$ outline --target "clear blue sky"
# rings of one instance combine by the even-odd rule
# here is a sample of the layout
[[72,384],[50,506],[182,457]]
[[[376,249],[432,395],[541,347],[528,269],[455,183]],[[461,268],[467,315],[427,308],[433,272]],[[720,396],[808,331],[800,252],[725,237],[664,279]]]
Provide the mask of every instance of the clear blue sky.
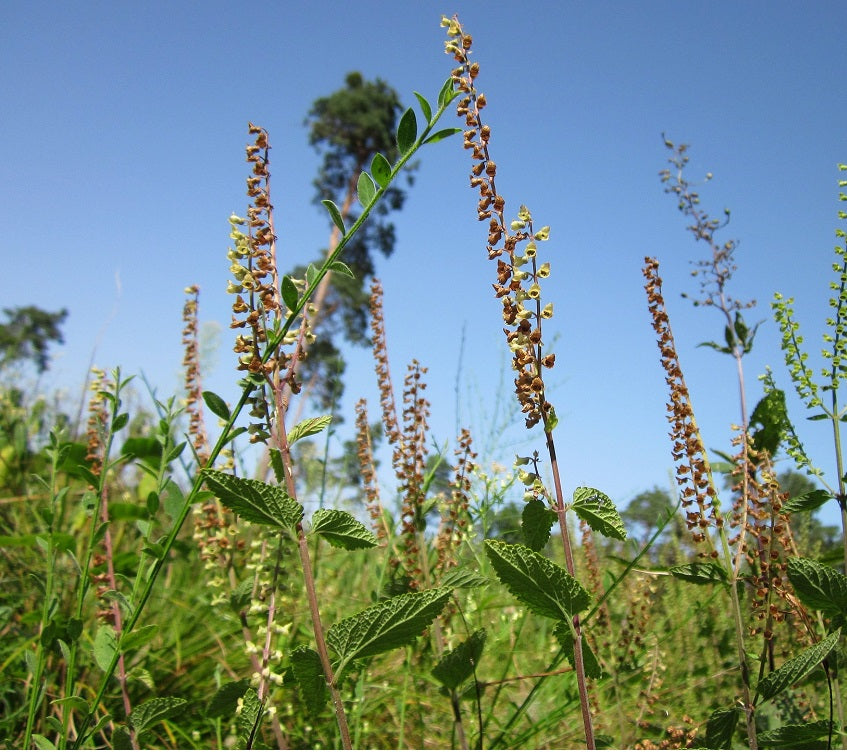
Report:
[[[457,13],[475,41],[500,188],[514,213],[522,202],[553,232],[544,250],[554,267],[544,295],[556,303],[557,364],[551,378],[565,486],[595,485],[621,504],[654,484],[666,485],[671,461],[664,410],[665,388],[642,289],[641,264],[646,253],[660,258],[677,343],[708,446],[726,449],[738,413],[733,362],[695,344],[723,336],[718,315],[691,307],[678,293],[696,291],[689,264],[701,254],[656,176],[667,158],[659,133],[692,144],[691,179],[711,170],[716,177],[702,192],[705,206],[718,216],[725,205],[734,213],[728,236],[740,239],[733,294],[761,301],[748,320],[766,319],[748,364],[750,401],[761,395],[755,377],[770,363],[787,388],[768,303],[775,290],[794,295],[812,352],[817,353],[836,226],[838,163],[846,160],[847,3],[833,2],[453,2],[279,2],[256,6],[218,2],[7,2],[0,3],[0,212],[1,306],[32,304],[71,312],[48,384],[78,389],[94,347],[97,365],[145,372],[165,396],[179,386],[182,291],[189,283],[201,286],[201,319],[222,324],[221,352],[206,384],[233,402],[237,397],[230,344],[227,278],[228,215],[245,210],[243,149],[248,119],[270,130],[274,197],[282,269],[312,259],[328,238],[327,218],[310,203],[318,158],[308,146],[303,121],[311,101],[340,87],[351,69],[386,79],[410,105],[416,89],[433,98],[451,69],[439,16]],[[396,383],[413,356],[428,364],[433,433],[440,442],[452,441],[457,426],[470,423],[480,447],[489,439],[483,414],[494,403],[499,377],[510,383],[499,305],[492,297],[493,266],[486,258],[484,228],[475,221],[476,196],[467,185],[468,158],[458,139],[427,148],[406,208],[397,218],[396,255],[377,264],[385,286],[389,343]],[[366,396],[376,417],[377,395],[368,352],[351,353],[346,405],[348,430],[356,398]],[[488,458],[509,465],[514,453],[543,448],[540,434],[527,434],[517,419]],[[818,463],[831,468],[829,438],[794,412]],[[466,343],[459,372],[461,332]]]

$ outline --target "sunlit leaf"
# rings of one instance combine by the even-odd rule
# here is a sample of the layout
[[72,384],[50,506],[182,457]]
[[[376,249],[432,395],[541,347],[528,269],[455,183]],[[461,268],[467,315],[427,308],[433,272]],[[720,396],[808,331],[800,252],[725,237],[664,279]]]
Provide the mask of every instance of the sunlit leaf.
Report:
[[387,159],[380,153],[376,153],[372,159],[371,168],[371,174],[378,185],[383,189],[388,185],[391,173],[391,166]]
[[348,265],[343,262],[339,260],[336,260],[331,263],[329,267],[330,271],[338,273],[351,278],[355,279],[355,275]]
[[438,96],[438,103],[439,107],[444,107],[454,97],[456,93],[454,90],[454,81],[452,77],[448,77],[440,89]]
[[805,649],[800,653],[766,676],[759,682],[757,689],[762,701],[771,699],[793,684],[797,683],[819,665],[833,649],[837,645],[841,630],[838,629],[821,641]]
[[136,706],[132,711],[129,718],[131,724],[138,735],[160,721],[176,716],[187,703],[185,699],[174,697],[154,698]]
[[321,200],[321,202],[327,210],[333,222],[343,235],[346,233],[343,219],[340,211],[334,202],[328,199]]
[[215,393],[211,391],[203,391],[202,394],[203,399],[206,405],[213,414],[224,420],[228,420],[230,417],[230,411],[225,401]]
[[281,293],[283,301],[287,308],[292,311],[296,308],[299,298],[299,293],[295,283],[290,276],[287,275],[283,277],[281,284]]
[[441,129],[426,138],[423,143],[426,144],[436,143],[449,137],[462,132],[462,128],[451,127],[449,128]]
[[317,417],[305,419],[296,424],[289,432],[287,436],[288,444],[291,445],[303,438],[320,433],[332,422],[332,415],[325,415]]
[[102,624],[96,633],[93,645],[93,650],[95,661],[101,670],[106,671],[111,663],[117,649],[117,642],[115,632],[111,625],[107,624]]
[[827,749],[826,742],[832,729],[831,721],[819,720],[801,724],[789,725],[767,731],[757,732],[757,740],[761,748],[768,749]]
[[540,551],[547,543],[550,537],[551,528],[557,519],[557,514],[539,499],[533,497],[524,507],[522,514],[522,521],[521,528],[524,540],[527,546],[534,551]]
[[415,90],[414,94],[420,104],[421,110],[428,124],[432,119],[432,110],[431,106],[426,98]]
[[787,573],[790,581],[798,597],[809,608],[822,611],[827,615],[833,616],[839,613],[847,613],[847,577],[840,572],[819,562],[805,558],[791,557],[788,562]]
[[818,508],[830,500],[834,498],[828,491],[821,489],[816,489],[788,499],[782,506],[781,512],[790,513],[805,511],[812,511]]
[[333,547],[351,550],[371,548],[377,546],[377,540],[375,535],[359,521],[349,513],[343,510],[331,509],[317,509],[312,517],[312,531],[319,534],[327,540]]
[[408,108],[401,117],[397,131],[397,143],[400,154],[405,155],[411,150],[417,137],[417,122],[415,113],[412,108]]
[[727,582],[727,575],[724,569],[718,563],[711,561],[706,562],[692,562],[682,565],[672,567],[668,570],[671,575],[678,579],[696,584],[721,584]]
[[204,469],[202,472],[207,486],[220,499],[221,503],[248,521],[276,527],[293,528],[303,516],[303,507],[288,496],[282,488],[252,479],[241,478],[218,470]]
[[614,504],[608,496],[594,488],[580,487],[574,491],[572,508],[579,518],[583,520],[594,531],[611,538],[626,540],[626,531],[623,521]]
[[357,183],[357,193],[360,204],[364,207],[368,207],[372,203],[377,191],[374,181],[367,172],[362,171],[359,176]]

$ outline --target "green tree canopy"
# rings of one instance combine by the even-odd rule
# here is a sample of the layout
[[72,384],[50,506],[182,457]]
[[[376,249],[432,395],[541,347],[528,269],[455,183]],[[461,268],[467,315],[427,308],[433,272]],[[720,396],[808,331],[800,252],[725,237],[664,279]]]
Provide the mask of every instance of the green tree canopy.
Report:
[[22,361],[32,361],[40,374],[48,369],[49,348],[51,343],[63,344],[64,340],[60,328],[68,314],[66,309],[51,313],[34,306],[7,308],[2,310],[8,321],[0,325],[0,366]]

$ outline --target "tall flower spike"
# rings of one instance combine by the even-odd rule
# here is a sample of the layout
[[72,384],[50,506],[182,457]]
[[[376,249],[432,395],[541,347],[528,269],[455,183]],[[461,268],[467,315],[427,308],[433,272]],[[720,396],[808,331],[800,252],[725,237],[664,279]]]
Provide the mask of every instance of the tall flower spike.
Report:
[[202,392],[199,359],[198,328],[198,308],[199,286],[193,285],[184,289],[187,297],[183,310],[183,320],[182,343],[184,347],[183,365],[185,370],[186,410],[189,417],[188,433],[191,438],[200,466],[206,465],[209,455],[209,447],[203,412]]
[[371,318],[371,328],[373,335],[373,352],[378,385],[381,397],[380,403],[382,407],[384,428],[389,444],[396,445],[400,438],[394,394],[390,373],[385,326],[383,314],[383,290],[380,280],[375,278],[372,282],[370,302]]
[[549,225],[535,231],[531,214],[526,206],[521,206],[515,219],[507,221],[505,211],[505,199],[497,193],[495,181],[497,168],[489,153],[491,128],[483,123],[480,114],[486,103],[484,94],[477,91],[475,82],[480,72],[479,64],[470,62],[472,37],[464,32],[458,20],[444,17],[441,24],[449,30],[445,49],[460,65],[452,73],[457,90],[463,93],[457,103],[457,114],[465,120],[464,147],[471,152],[472,164],[469,184],[480,192],[477,207],[478,220],[488,222],[487,252],[490,260],[497,260],[497,281],[493,286],[495,297],[501,300],[503,308],[504,332],[513,357],[513,369],[517,374],[514,382],[517,396],[528,428],[542,422],[547,430],[555,423],[555,413],[545,394],[544,370],[554,366],[555,355],[543,352],[542,321],[553,316],[552,304],[542,305],[542,280],[550,275],[550,262],[540,264],[537,258],[538,243],[549,239]]

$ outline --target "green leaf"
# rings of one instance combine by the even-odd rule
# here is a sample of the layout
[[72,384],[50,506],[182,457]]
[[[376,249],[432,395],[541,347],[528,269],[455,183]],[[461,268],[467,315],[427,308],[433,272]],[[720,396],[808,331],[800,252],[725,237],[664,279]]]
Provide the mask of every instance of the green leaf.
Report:
[[289,432],[287,438],[289,446],[302,438],[317,434],[324,430],[328,426],[332,420],[331,414],[317,417],[305,419],[294,426]]
[[346,511],[334,509],[317,509],[312,517],[312,531],[321,535],[334,547],[349,550],[372,548],[377,545],[377,540],[375,535],[352,515]]
[[590,597],[584,587],[561,567],[543,556],[520,544],[510,544],[497,540],[490,539],[485,541],[486,552],[499,579],[516,598],[537,614],[559,620],[568,619],[588,606]]
[[321,200],[321,202],[328,211],[333,222],[340,231],[343,236],[346,232],[343,219],[339,209],[334,202],[328,199]]
[[522,522],[521,527],[524,540],[527,546],[534,551],[540,551],[547,543],[550,537],[550,531],[557,518],[557,514],[538,498],[533,498],[526,504],[522,513]]
[[381,188],[385,188],[389,183],[392,168],[387,159],[380,153],[376,153],[372,159],[371,168],[371,173],[375,181]]
[[314,285],[317,279],[318,273],[318,269],[314,263],[309,263],[306,269],[305,275],[307,284],[310,288]]
[[[575,668],[575,645],[572,632],[568,623],[564,621],[560,621],[556,627],[554,633],[560,644],[570,665]],[[583,664],[586,676],[590,678],[597,679],[601,678],[603,671],[598,661],[583,633],[581,642],[582,646],[582,650]]]
[[206,717],[211,718],[226,716],[228,719],[235,716],[239,699],[244,696],[250,685],[250,680],[245,678],[241,680],[227,683],[221,686],[212,697],[209,701],[206,707]]
[[348,265],[343,262],[338,260],[332,262],[329,266],[329,271],[336,272],[345,276],[355,279],[355,275]]
[[440,584],[445,587],[458,588],[472,588],[481,587],[489,584],[489,579],[465,567],[460,567],[449,570],[443,577]]
[[230,594],[229,601],[231,607],[235,613],[239,613],[249,605],[252,599],[252,595],[254,583],[253,578],[247,578],[237,585]]
[[122,652],[126,652],[135,649],[140,646],[148,644],[153,638],[158,631],[158,625],[154,624],[150,624],[138,628],[129,633],[122,634],[120,648]]
[[53,750],[57,749],[54,743],[41,734],[33,733],[32,735],[32,739],[37,749],[48,750]]
[[847,576],[834,569],[811,559],[791,557],[788,562],[787,573],[790,581],[798,597],[809,608],[822,611],[830,617],[840,613],[847,613]]
[[295,283],[291,277],[287,275],[282,278],[281,285],[281,293],[283,301],[287,308],[292,311],[296,309],[299,298],[299,292]]
[[791,498],[782,505],[781,512],[786,513],[791,513],[805,511],[812,511],[818,508],[830,500],[834,498],[830,493],[822,489],[816,489]]
[[727,580],[727,575],[724,569],[720,565],[715,562],[710,561],[708,562],[693,562],[686,564],[672,567],[668,570],[671,575],[678,579],[696,584],[724,584]]
[[408,108],[401,117],[397,131],[397,143],[400,154],[405,155],[411,150],[417,137],[417,122],[415,113],[412,108]]
[[431,106],[426,98],[415,90],[414,94],[420,104],[421,110],[428,124],[432,119],[432,110]]
[[290,657],[291,667],[305,704],[311,713],[319,713],[327,703],[329,696],[326,680],[319,655],[313,650],[305,646],[299,646],[292,651]]
[[829,737],[832,727],[830,721],[820,720],[801,724],[789,725],[767,731],[757,732],[757,740],[762,748],[769,749],[821,749],[826,747],[823,741]]
[[144,460],[149,460],[154,462],[158,461],[162,454],[162,445],[153,437],[144,436],[142,437],[129,437],[123,444],[121,450],[121,454],[132,458]]
[[230,411],[225,401],[212,391],[203,391],[202,396],[206,405],[214,415],[226,421],[230,419]]
[[117,649],[117,642],[115,632],[111,625],[103,624],[98,628],[93,645],[93,650],[95,661],[101,670],[106,671]]
[[798,655],[786,662],[759,682],[757,690],[763,702],[771,699],[793,684],[797,683],[821,663],[837,644],[840,636],[840,628],[819,642],[805,649]]
[[820,413],[822,414],[818,414],[805,418],[810,421],[814,421],[825,420],[829,418],[830,416],[824,413]]
[[60,705],[65,708],[79,713],[83,713],[87,714],[90,710],[88,702],[80,696],[71,696],[55,700],[50,704]]
[[241,478],[218,470],[204,469],[202,472],[208,487],[220,500],[223,504],[246,520],[254,523],[292,529],[303,517],[303,507],[288,496],[284,489],[257,480]]
[[128,413],[122,413],[116,416],[112,424],[111,430],[114,432],[118,432],[127,425],[129,421],[129,417]]
[[353,616],[335,624],[326,632],[327,645],[340,657],[339,674],[350,661],[379,654],[412,643],[441,612],[452,592],[451,588],[441,587],[428,590],[403,594],[385,600]]
[[427,137],[423,142],[423,144],[429,144],[438,142],[463,131],[461,128],[451,127],[449,128],[442,129]]
[[731,354],[732,350],[726,347],[720,345],[713,341],[709,341],[707,342],[702,342],[697,345],[697,347],[708,347],[722,353]]
[[456,648],[445,653],[442,658],[432,670],[433,677],[441,684],[449,690],[457,689],[462,682],[472,675],[475,668],[479,663],[486,639],[486,632],[484,628],[475,632],[466,640],[459,644]]
[[771,456],[775,454],[790,425],[786,409],[784,392],[780,390],[773,390],[764,396],[755,407],[750,418],[751,433],[754,447],[758,450],[766,450]]
[[706,747],[712,749],[728,749],[732,747],[732,739],[739,719],[740,709],[736,707],[715,710],[709,718],[706,725]]
[[446,106],[456,93],[454,90],[454,80],[450,76],[442,86],[439,92],[437,100],[440,108]]
[[186,699],[175,697],[162,697],[149,700],[135,707],[130,714],[129,721],[136,733],[140,734],[157,723],[175,716],[187,703]]
[[357,183],[357,194],[360,202],[363,207],[368,207],[373,201],[377,191],[374,181],[367,172],[362,171],[359,176]]
[[132,739],[126,726],[122,724],[116,724],[113,729],[110,740],[112,749],[116,750],[121,749],[127,750],[132,749]]
[[254,731],[261,709],[261,705],[256,690],[251,687],[245,691],[243,698],[243,703],[241,708],[241,712],[236,715],[235,719],[235,723],[237,735],[237,749],[251,749],[253,746],[253,739]]
[[574,491],[572,508],[579,518],[583,520],[594,531],[611,538],[626,540],[626,531],[623,521],[614,504],[609,497],[596,489],[585,487],[579,487]]

